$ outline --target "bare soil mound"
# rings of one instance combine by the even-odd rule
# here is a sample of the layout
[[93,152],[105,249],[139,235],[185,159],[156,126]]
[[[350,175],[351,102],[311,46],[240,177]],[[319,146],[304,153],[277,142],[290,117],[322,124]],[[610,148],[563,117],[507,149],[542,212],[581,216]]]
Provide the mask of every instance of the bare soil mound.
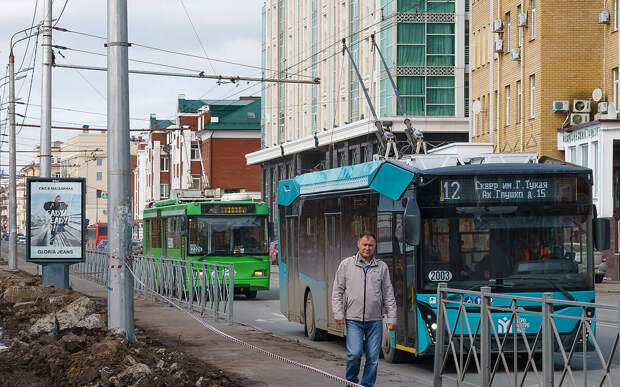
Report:
[[182,352],[171,349],[156,338],[148,336],[136,328],[136,342],[126,341],[122,331],[105,331],[106,319],[105,300],[92,299],[76,292],[43,286],[39,277],[33,277],[21,272],[15,273],[0,271],[0,327],[3,335],[0,340],[8,348],[0,351],[0,386],[213,386],[242,386],[241,380]]

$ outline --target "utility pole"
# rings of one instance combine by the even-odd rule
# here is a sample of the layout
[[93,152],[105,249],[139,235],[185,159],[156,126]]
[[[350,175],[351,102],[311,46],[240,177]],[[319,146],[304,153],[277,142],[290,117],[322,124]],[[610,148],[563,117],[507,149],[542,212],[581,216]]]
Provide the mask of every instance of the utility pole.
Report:
[[16,208],[17,203],[16,198],[16,161],[15,104],[15,91],[14,68],[14,57],[11,43],[11,48],[9,58],[9,146],[10,153],[9,157],[9,231],[9,270],[17,270],[17,252],[16,235],[17,231]]
[[[42,75],[41,110],[40,141],[40,177],[51,177],[51,125],[52,103],[52,76],[51,72],[52,60],[52,0],[45,0],[44,5],[44,22],[42,28],[43,35]],[[42,265],[42,284],[64,289],[69,289],[69,264],[65,263],[49,263]]]
[[129,270],[132,266],[130,249],[132,216],[130,195],[129,118],[127,7],[127,0],[108,0],[107,88],[108,154],[108,214],[110,218],[108,224],[108,258],[109,266],[108,293],[108,329],[121,328],[129,340],[135,340],[133,306],[133,278]]

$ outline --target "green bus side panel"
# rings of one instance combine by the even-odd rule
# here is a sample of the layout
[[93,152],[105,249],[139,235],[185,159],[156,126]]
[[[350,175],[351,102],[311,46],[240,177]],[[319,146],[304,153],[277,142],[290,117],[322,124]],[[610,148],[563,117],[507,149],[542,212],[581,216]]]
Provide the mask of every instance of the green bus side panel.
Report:
[[413,179],[414,175],[413,173],[388,163],[384,163],[376,174],[369,187],[393,200],[398,200],[402,194],[406,189]]

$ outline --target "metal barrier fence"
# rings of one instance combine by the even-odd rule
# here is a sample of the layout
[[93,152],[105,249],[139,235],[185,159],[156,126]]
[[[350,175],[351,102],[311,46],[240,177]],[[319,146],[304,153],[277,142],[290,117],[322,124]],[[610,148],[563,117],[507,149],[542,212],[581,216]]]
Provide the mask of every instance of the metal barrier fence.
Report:
[[[231,322],[233,315],[234,289],[234,264],[224,265],[220,264],[206,263],[170,258],[158,258],[147,256],[137,255],[132,257],[134,275],[141,280],[142,284],[134,280],[134,288],[137,294],[145,298],[156,300],[155,296],[146,290],[152,289],[159,294],[175,301],[187,308],[216,318],[222,317]],[[85,262],[71,265],[71,273],[106,286],[107,286],[108,272],[108,258],[105,252],[88,250]]]
[[[612,366],[614,361],[618,364],[618,347],[620,336],[620,299],[617,305],[610,305],[553,299],[553,293],[543,293],[542,298],[528,297],[492,293],[490,287],[483,287],[478,291],[448,288],[446,283],[440,283],[437,292],[437,325],[434,342],[445,344],[435,346],[433,387],[442,386],[444,380],[459,385],[484,386],[498,385],[523,386],[545,386],[580,385],[587,386],[620,385],[620,370]],[[572,335],[562,337],[557,326],[563,322],[572,321],[575,325]],[[540,321],[540,326],[534,334],[535,328],[526,334],[528,320]],[[569,316],[561,311],[568,307],[576,308],[580,311]],[[502,321],[496,321],[499,315],[493,313],[502,313]],[[492,304],[506,304],[510,306],[496,306]],[[509,302],[494,302],[501,299]]]

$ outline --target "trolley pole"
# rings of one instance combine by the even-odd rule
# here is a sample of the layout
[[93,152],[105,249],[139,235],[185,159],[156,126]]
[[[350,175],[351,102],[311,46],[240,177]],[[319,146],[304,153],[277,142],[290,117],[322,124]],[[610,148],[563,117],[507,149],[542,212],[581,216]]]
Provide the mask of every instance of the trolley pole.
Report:
[[[52,58],[52,0],[45,0],[44,5],[44,22],[42,28],[43,33],[42,56],[42,81],[41,104],[40,147],[40,177],[51,177],[51,131],[52,97],[52,76],[51,72]],[[42,265],[42,283],[47,286],[65,289],[69,289],[69,264],[65,263],[49,263]]]
[[15,97],[14,61],[12,46],[9,57],[9,117],[9,146],[10,150],[9,157],[9,260],[9,270],[15,271],[18,269],[17,260],[17,246],[16,235],[17,231],[16,208],[17,203],[16,198],[16,152]]
[[132,266],[130,250],[132,217],[130,191],[129,126],[128,42],[127,29],[127,0],[108,0],[107,88],[108,152],[108,215],[109,219],[108,258],[109,265],[108,292],[108,329],[121,328],[129,340],[135,340],[133,306],[133,278],[128,269]]

